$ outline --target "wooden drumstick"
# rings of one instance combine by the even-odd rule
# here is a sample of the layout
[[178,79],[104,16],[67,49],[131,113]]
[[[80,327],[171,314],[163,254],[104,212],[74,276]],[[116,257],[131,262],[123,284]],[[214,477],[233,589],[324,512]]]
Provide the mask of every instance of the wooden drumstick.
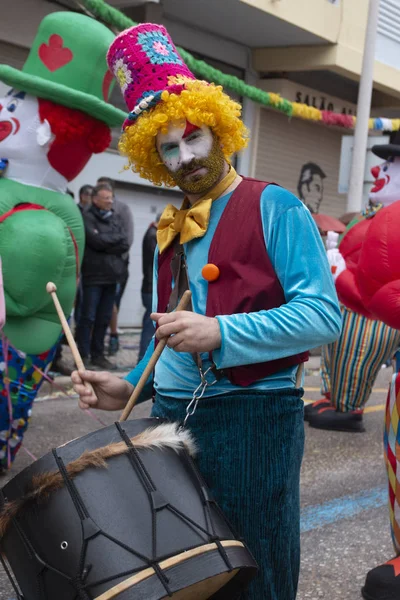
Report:
[[[137,400],[145,385],[149,376],[152,372],[162,352],[167,344],[169,338],[164,338],[159,342],[140,378],[128,402],[123,411],[119,420],[121,422],[126,421],[135,405]],[[186,289],[175,311],[181,311],[186,309],[191,299],[191,292]]]
[[[48,282],[46,286],[46,290],[52,297],[57,313],[66,337],[69,345],[76,365],[79,370],[85,370],[85,367],[68,323],[65,317],[63,310],[59,301],[56,293],[57,289],[56,285],[52,282]],[[92,386],[89,382],[84,382],[84,385],[89,389],[95,393]]]

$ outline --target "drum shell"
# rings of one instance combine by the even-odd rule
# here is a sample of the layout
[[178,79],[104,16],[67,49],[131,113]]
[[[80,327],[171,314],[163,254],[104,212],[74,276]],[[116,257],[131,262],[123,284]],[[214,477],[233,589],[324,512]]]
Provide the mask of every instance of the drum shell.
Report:
[[[235,539],[235,535],[213,503],[205,503],[202,485],[185,450],[144,448],[138,450],[139,456],[157,491],[146,489],[139,472],[131,463],[127,454],[108,459],[108,468],[89,468],[77,475],[73,482],[79,496],[78,501],[66,486],[50,495],[46,502],[31,505],[19,515],[3,537],[1,547],[9,562],[26,600],[44,600],[50,598],[60,600],[77,600],[77,590],[84,583],[78,578],[84,545],[87,544],[84,562],[86,567],[85,584],[90,591],[88,598],[95,598],[129,576],[136,569],[145,569],[150,565],[144,558],[160,560],[210,542],[210,533],[221,539]],[[72,441],[56,450],[65,465],[79,458],[85,450],[97,449],[122,440],[116,424]],[[50,452],[19,474],[3,488],[3,496],[10,501],[23,496],[33,476],[58,470],[54,454]],[[148,428],[163,423],[158,418],[126,421],[122,426],[127,435],[131,438]],[[164,504],[174,507],[197,525],[191,524],[171,512]],[[121,596],[125,600],[142,597],[128,591]],[[129,548],[141,555],[137,557]],[[159,510],[151,510],[155,505]],[[43,565],[51,565],[51,570]]]

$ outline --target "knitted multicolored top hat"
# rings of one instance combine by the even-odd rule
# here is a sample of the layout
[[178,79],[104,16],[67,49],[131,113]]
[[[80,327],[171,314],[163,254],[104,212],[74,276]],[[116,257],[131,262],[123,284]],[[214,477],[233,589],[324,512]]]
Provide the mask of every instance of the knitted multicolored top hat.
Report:
[[130,112],[124,123],[124,128],[133,123],[142,112],[156,105],[160,100],[163,91],[180,94],[188,81],[195,81],[195,77],[187,67],[178,53],[174,44],[166,29],[160,25],[148,23],[144,23],[124,31],[115,38],[108,51],[107,60],[109,67],[119,83],[127,106]]
[[160,159],[156,147],[156,137],[159,131],[166,132],[170,121],[188,121],[198,127],[205,126],[210,127],[214,135],[219,141],[226,160],[229,161],[232,155],[247,145],[247,131],[241,120],[241,106],[224,93],[221,87],[205,81],[197,80],[187,67],[178,53],[166,29],[160,25],[146,23],[130,28],[118,35],[111,45],[107,55],[108,64],[118,81],[130,113],[124,124],[124,130],[119,145],[120,152],[127,156],[132,170],[141,176],[157,185],[176,186],[173,178]]
[[21,71],[6,65],[0,65],[0,80],[14,88],[68,107],[80,110],[105,123],[110,126],[120,126],[126,117],[125,113],[107,102],[113,83],[111,73],[107,70],[106,53],[109,45],[114,37],[112,32],[102,24],[86,16],[71,12],[57,12],[48,15],[42,20],[27,60]]

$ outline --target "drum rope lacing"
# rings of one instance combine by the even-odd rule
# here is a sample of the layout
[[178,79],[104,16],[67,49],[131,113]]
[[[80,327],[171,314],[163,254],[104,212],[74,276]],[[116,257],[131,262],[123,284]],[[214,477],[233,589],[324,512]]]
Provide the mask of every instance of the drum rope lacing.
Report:
[[[92,540],[101,535],[141,560],[148,567],[152,567],[169,598],[173,595],[169,587],[169,580],[166,574],[160,566],[161,561],[171,558],[171,554],[157,557],[157,513],[164,509],[168,510],[191,528],[194,528],[206,536],[208,543],[215,543],[221,557],[230,572],[234,568],[221,542],[225,539],[217,535],[212,517],[211,506],[225,520],[224,516],[208,490],[206,485],[191,456],[185,450],[181,454],[191,467],[203,500],[207,526],[210,530],[204,528],[165,500],[156,487],[142,460],[138,451],[118,421],[115,425],[121,438],[128,447],[127,455],[131,465],[139,477],[146,491],[151,508],[152,516],[152,558],[147,557],[102,530],[92,519],[72,478],[69,476],[62,458],[58,455],[57,450],[53,448],[53,455],[82,525],[83,541],[80,553],[78,572],[75,576],[71,577],[49,564],[41,558],[20,525],[18,518],[14,517],[12,521],[20,536],[31,558],[37,562],[37,580],[38,598],[48,600],[44,587],[44,577],[47,570],[51,571],[70,583],[77,595],[77,600],[92,600],[90,588],[94,588],[120,578],[135,574],[143,570],[142,566],[95,581],[86,584],[87,578],[93,566],[85,564],[89,544]],[[24,600],[23,596],[19,593],[17,585],[13,580],[10,570],[6,567],[0,553],[1,561],[15,591],[18,600]],[[196,545],[184,549],[188,551],[194,549]],[[6,501],[1,490],[2,502]],[[232,533],[239,539],[237,535],[230,526]]]

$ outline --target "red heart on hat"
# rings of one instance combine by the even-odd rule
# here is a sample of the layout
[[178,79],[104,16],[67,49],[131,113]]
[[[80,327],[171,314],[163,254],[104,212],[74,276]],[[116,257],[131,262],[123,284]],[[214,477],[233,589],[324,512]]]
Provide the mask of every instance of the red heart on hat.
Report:
[[52,34],[49,39],[48,45],[44,43],[39,47],[38,53],[40,59],[47,68],[52,72],[53,72],[69,63],[73,58],[73,53],[69,48],[63,47],[64,40],[59,34]]
[[104,76],[102,85],[102,89],[103,97],[106,102],[108,102],[109,93],[111,84],[113,80],[113,74],[109,71],[107,71]]

